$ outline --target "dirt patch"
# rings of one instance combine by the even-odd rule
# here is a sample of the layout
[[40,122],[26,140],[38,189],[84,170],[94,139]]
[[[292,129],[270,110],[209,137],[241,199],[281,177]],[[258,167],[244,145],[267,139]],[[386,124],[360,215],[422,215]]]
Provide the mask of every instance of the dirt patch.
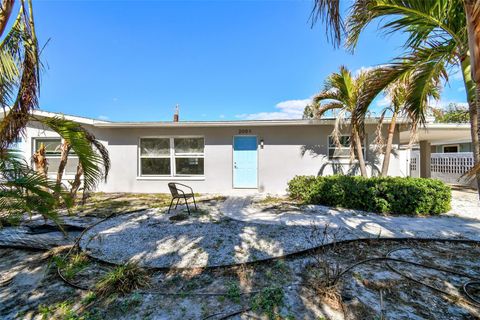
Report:
[[[326,268],[340,272],[365,259],[385,256],[389,253],[392,258],[453,270],[473,278],[480,276],[480,246],[471,243],[432,242],[369,240],[332,245],[311,254],[250,265],[243,265],[230,268],[148,271],[150,283],[147,288],[124,295],[116,294],[101,299],[93,294],[95,285],[115,267],[91,260],[79,271],[70,276],[69,281],[93,289],[83,291],[67,286],[55,273],[49,254],[20,250],[0,249],[0,298],[3,302],[0,308],[0,317],[5,319],[20,318],[40,318],[45,315],[49,318],[65,315],[83,316],[87,319],[202,319],[208,316],[212,319],[219,319],[228,314],[243,311],[231,319],[250,316],[265,319],[381,319],[474,319],[480,316],[480,309],[467,302],[461,287],[468,277],[405,263],[389,262],[396,271],[392,271],[384,261],[372,261],[359,264],[345,273],[329,289],[322,285]],[[442,294],[426,286],[407,279],[400,273],[449,293]]]

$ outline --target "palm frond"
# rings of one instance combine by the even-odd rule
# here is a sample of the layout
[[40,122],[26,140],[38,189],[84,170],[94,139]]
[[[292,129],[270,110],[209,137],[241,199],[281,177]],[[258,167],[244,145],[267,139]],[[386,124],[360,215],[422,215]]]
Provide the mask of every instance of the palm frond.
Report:
[[[56,190],[55,183],[44,176],[31,169],[19,153],[8,149],[3,149],[0,153],[0,215],[21,215],[25,213],[38,213],[58,223],[59,221],[57,211],[59,203],[52,193]],[[71,204],[68,193],[64,192],[60,192],[64,204],[69,205]]]
[[422,45],[428,40],[435,40],[441,42],[448,42],[451,38],[464,51],[467,38],[465,27],[466,23],[462,0],[411,1],[397,0],[356,0],[352,6],[350,12],[351,13],[347,21],[346,26],[348,36],[346,42],[347,47],[353,49],[356,45],[362,31],[371,23],[375,20],[380,20],[380,28],[387,33],[400,31],[406,33],[408,37],[404,47],[416,47]]
[[330,102],[319,106],[315,111],[314,113],[316,119],[320,119],[327,111],[337,109],[341,109],[345,106],[342,103],[338,102]]
[[312,27],[319,19],[325,24],[327,37],[333,44],[335,47],[339,47],[341,42],[342,36],[344,32],[344,23],[341,16],[340,0],[314,0],[314,6],[312,10],[310,18],[312,23]]
[[53,117],[51,118],[46,118],[36,119],[58,133],[72,148],[79,160],[80,165],[82,166],[84,178],[84,187],[88,190],[94,190],[100,181],[107,178],[110,167],[110,162],[107,149],[89,132],[79,124],[75,122],[58,117]]
[[[15,99],[12,106],[0,123],[0,149],[5,149],[18,135],[22,133],[29,119],[29,112],[38,106],[38,98],[40,83],[40,76],[39,78],[40,67],[38,47],[33,20],[31,1],[28,1],[29,5],[26,11],[24,2],[21,2],[21,6],[19,16],[15,22],[14,25],[1,44],[0,51],[8,50],[11,59],[5,57],[0,59],[0,63],[6,63],[0,68],[3,70],[14,69],[13,61],[17,62],[14,67],[19,71],[18,87]],[[3,107],[14,91],[16,80],[3,76],[0,80],[1,93],[7,94],[1,102]]]

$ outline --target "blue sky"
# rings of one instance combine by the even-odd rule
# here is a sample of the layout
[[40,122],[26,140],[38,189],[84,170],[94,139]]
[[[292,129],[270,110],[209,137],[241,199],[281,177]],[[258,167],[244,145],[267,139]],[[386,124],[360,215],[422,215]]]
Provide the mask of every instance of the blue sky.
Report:
[[[45,67],[43,74],[40,100],[42,109],[50,111],[118,121],[150,121],[171,120],[175,104],[180,104],[180,120],[202,120],[287,118],[298,117],[307,100],[321,89],[325,77],[343,64],[353,70],[387,62],[401,53],[402,36],[397,34],[387,37],[380,36],[374,25],[364,33],[354,55],[342,49],[335,50],[327,41],[321,23],[310,29],[309,16],[313,1],[59,1],[34,1],[35,16],[39,40],[43,44],[50,39],[42,54]],[[442,105],[452,101],[465,102],[465,96],[459,76],[453,76],[442,94]],[[380,97],[377,102],[379,108],[383,105]]]

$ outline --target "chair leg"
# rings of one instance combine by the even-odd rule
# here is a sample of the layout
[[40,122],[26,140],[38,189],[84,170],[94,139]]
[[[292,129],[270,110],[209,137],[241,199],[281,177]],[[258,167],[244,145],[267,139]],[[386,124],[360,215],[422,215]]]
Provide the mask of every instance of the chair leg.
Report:
[[185,196],[184,198],[187,209],[189,215],[190,213],[190,211],[187,199]]
[[174,198],[172,198],[172,199],[169,206],[167,214],[171,213],[170,212],[170,210],[174,200]]
[[176,210],[179,202],[179,198],[178,198],[175,206],[175,210]]
[[192,195],[192,196],[195,208],[195,211],[198,211],[196,204],[195,198],[193,194]]

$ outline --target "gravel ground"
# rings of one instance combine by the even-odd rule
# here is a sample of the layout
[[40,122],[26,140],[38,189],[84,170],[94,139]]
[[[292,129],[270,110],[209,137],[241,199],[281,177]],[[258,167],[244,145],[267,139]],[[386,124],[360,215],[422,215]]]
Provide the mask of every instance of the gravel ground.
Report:
[[183,221],[170,221],[171,216],[178,217],[173,214],[168,215],[158,210],[148,210],[137,213],[115,217],[99,224],[85,233],[80,242],[80,247],[90,255],[101,260],[122,264],[132,259],[138,261],[140,265],[147,267],[167,268],[171,267],[188,268],[219,266],[266,259],[300,251],[315,246],[315,242],[311,241],[311,228],[307,226],[290,226],[257,224],[233,220],[222,217],[214,207],[208,207],[209,212],[200,216],[194,215]]

